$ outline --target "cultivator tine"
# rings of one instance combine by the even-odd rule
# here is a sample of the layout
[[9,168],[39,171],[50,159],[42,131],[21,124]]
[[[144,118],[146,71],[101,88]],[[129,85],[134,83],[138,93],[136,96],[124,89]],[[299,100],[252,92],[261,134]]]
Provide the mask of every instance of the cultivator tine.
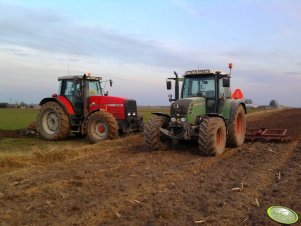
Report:
[[286,142],[290,141],[290,137],[287,134],[287,129],[270,129],[263,128],[259,129],[247,129],[246,132],[246,140],[249,141],[261,140],[266,141],[277,141]]

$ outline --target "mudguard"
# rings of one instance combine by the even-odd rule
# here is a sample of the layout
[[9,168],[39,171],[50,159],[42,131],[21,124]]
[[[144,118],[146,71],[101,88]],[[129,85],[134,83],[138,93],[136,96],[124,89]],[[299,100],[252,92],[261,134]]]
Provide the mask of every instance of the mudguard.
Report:
[[209,114],[205,114],[209,117],[218,117],[223,119],[224,123],[226,123],[225,118],[224,119],[223,115],[216,113],[207,113]]
[[71,104],[66,98],[62,96],[57,96],[59,97],[50,97],[42,99],[40,103],[39,104],[40,106],[48,102],[53,101],[54,101],[61,105],[61,106],[65,112],[66,113],[69,115],[74,115],[75,113],[73,108]]

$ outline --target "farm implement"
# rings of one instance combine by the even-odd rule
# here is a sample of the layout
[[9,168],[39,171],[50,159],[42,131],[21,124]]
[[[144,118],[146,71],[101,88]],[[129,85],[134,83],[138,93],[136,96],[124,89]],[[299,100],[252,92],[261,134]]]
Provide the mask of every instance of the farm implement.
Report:
[[287,129],[268,129],[264,128],[258,129],[251,129],[247,128],[246,133],[246,138],[245,136],[246,141],[275,141],[286,142],[290,141],[290,137],[287,134]]

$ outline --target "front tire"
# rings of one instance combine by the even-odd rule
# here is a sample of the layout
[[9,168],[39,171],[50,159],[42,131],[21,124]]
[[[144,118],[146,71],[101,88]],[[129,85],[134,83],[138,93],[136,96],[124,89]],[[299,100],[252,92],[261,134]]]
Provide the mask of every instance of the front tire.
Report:
[[244,109],[242,105],[239,105],[232,119],[231,118],[228,124],[228,130],[227,147],[234,148],[241,146],[244,143],[246,131],[246,124],[245,113]]
[[87,125],[86,129],[87,135],[87,140],[91,143],[96,143],[109,139],[114,139],[118,134],[118,124],[116,120],[113,116],[113,115],[105,111],[101,110],[96,112],[95,112],[88,116],[87,121]]
[[145,124],[144,132],[145,136],[145,143],[148,149],[150,150],[154,150],[167,149],[170,147],[171,143],[171,139],[162,133],[160,132],[160,128],[166,128],[168,127],[168,123],[169,121],[167,117],[161,116],[155,116],[148,120]]
[[70,124],[68,115],[64,112],[63,108],[56,102],[52,101],[51,101],[42,105],[37,117],[37,128],[38,132],[44,139],[53,141],[56,140],[61,140],[66,138],[70,133]]
[[202,155],[211,156],[213,155],[218,156],[223,154],[225,148],[226,140],[226,127],[223,119],[219,117],[207,117],[209,118],[204,118],[200,125],[199,130],[199,136],[198,141],[199,147],[199,151]]

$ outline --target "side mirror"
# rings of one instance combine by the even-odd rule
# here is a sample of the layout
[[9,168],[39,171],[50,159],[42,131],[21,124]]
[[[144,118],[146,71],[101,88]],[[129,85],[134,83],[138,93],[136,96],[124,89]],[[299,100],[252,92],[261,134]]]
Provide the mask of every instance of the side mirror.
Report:
[[171,90],[172,86],[172,85],[171,81],[166,81],[167,90]]
[[113,84],[113,82],[110,78],[109,83],[111,88]]
[[224,77],[223,80],[223,87],[230,87],[230,78],[228,77]]
[[172,94],[168,94],[169,102],[172,102]]

